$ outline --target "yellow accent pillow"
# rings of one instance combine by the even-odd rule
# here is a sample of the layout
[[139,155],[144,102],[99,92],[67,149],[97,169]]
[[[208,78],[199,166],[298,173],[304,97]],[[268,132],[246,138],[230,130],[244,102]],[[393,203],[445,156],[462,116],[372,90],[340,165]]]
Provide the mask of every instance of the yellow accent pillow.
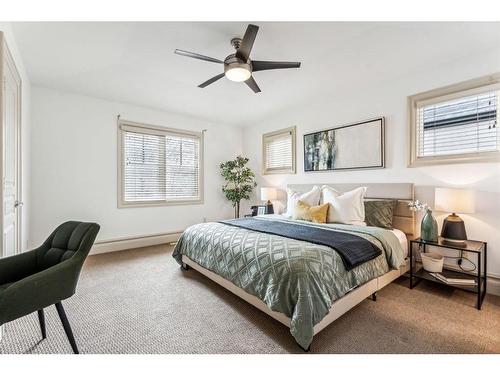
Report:
[[316,223],[326,223],[329,205],[328,203],[321,205],[315,206],[311,206],[304,202],[299,199],[296,203],[294,211],[293,219],[309,221]]

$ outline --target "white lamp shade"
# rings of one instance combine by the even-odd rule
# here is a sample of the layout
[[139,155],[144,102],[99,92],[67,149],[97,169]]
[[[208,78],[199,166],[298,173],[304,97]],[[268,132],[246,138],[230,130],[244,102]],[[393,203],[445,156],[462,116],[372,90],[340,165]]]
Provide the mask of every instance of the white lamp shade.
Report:
[[277,198],[277,191],[275,188],[269,187],[262,187],[261,190],[261,199],[266,201],[270,200],[268,201],[276,200]]
[[475,212],[475,196],[474,191],[465,189],[439,188],[435,188],[435,210],[449,213],[470,214]]

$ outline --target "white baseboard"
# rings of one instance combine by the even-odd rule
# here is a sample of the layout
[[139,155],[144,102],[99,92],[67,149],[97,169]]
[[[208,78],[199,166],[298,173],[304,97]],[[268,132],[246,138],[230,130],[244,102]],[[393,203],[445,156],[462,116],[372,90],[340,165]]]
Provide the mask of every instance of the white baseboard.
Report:
[[93,255],[111,252],[144,247],[165,244],[176,242],[179,238],[182,232],[172,232],[170,233],[162,233],[149,235],[128,237],[113,239],[96,241],[91,250],[89,255]]
[[498,296],[500,296],[500,279],[498,278],[489,276],[488,279],[487,284],[488,282],[487,289],[487,293],[490,294]]
[[[182,232],[171,232],[169,233],[161,233],[149,235],[126,237],[122,238],[96,241],[89,254],[93,255],[131,249],[157,245],[166,244],[178,241],[179,238]],[[500,296],[500,278],[495,274],[488,274],[488,294]],[[0,340],[1,338],[1,330],[0,332]]]

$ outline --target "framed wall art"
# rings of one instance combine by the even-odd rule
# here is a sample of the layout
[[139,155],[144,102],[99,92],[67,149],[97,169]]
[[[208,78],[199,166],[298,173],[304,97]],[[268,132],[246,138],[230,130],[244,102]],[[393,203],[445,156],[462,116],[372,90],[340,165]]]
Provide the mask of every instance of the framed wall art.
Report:
[[380,117],[337,127],[310,133],[304,135],[304,172],[363,169],[385,168],[385,155],[384,151],[385,143],[385,121],[384,117]]

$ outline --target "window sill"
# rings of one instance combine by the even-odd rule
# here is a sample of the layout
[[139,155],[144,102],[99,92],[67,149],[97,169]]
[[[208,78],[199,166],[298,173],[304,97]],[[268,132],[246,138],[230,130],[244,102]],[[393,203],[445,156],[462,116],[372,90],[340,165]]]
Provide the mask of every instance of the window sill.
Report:
[[198,199],[194,200],[187,200],[165,201],[153,201],[149,202],[145,201],[139,202],[124,202],[122,201],[118,202],[118,208],[129,208],[152,207],[170,206],[185,205],[200,205],[204,203],[203,199]]
[[453,155],[430,157],[416,158],[415,160],[411,160],[407,167],[416,167],[451,164],[468,163],[497,162],[500,162],[500,152],[494,151],[493,152],[489,152],[473,154],[467,154]]
[[294,174],[296,173],[295,169],[289,169],[285,170],[265,170],[261,173],[264,175],[282,174]]

